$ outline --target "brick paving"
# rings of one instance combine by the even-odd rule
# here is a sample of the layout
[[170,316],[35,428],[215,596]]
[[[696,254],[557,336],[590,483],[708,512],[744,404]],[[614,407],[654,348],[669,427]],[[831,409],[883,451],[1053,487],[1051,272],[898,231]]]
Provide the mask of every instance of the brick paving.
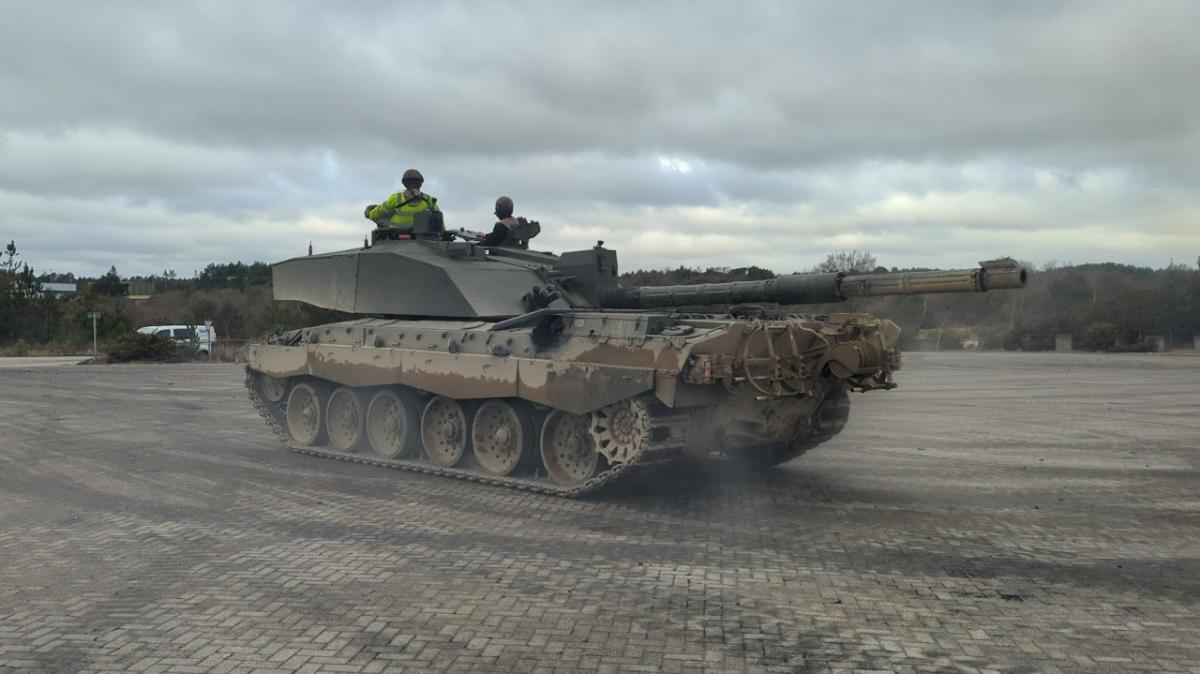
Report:
[[852,397],[851,423],[841,437],[764,477],[705,462],[647,469],[589,499],[569,501],[295,455],[280,450],[244,398],[239,368],[215,364],[0,370],[0,671],[271,672],[1200,672],[1200,357],[909,353],[898,391]]

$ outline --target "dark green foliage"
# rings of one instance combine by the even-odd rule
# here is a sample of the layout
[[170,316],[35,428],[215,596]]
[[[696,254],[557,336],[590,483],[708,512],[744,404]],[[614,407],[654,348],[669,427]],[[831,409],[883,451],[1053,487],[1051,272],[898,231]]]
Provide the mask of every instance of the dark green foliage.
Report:
[[962,350],[964,347],[964,341],[960,334],[952,332],[946,332],[941,337],[937,344],[937,350]]
[[125,294],[125,285],[121,280],[114,265],[106,274],[92,283],[90,288],[99,295],[118,296]]
[[217,306],[212,300],[206,299],[201,299],[192,303],[187,316],[184,322],[190,324],[203,324],[205,320],[214,320],[219,310]]
[[993,331],[984,336],[980,343],[981,350],[1003,350],[1007,333],[1003,331]]
[[286,331],[319,324],[350,320],[356,317],[355,315],[328,309],[319,308],[298,302],[288,301],[272,301],[269,307],[259,318],[257,325],[258,334],[265,334],[280,331]]
[[1155,345],[1149,342],[1140,342],[1131,344],[1117,344],[1107,349],[1107,351],[1117,353],[1130,353],[1151,352],[1156,350]]
[[244,288],[254,285],[263,285],[271,283],[271,274],[270,265],[260,262],[255,262],[249,265],[239,262],[223,264],[210,263],[195,279],[195,288],[200,289],[229,288]]
[[180,362],[191,357],[190,349],[183,345],[178,344],[173,340],[151,334],[130,333],[122,335],[114,339],[106,345],[105,349],[108,354],[110,362],[119,363],[140,361],[159,362]]
[[858,273],[864,273],[879,269],[876,258],[868,252],[855,250],[841,250],[828,255],[825,261],[815,266],[811,271],[821,273],[835,272]]
[[[1200,334],[1200,271],[1177,264],[1157,270],[1114,263],[1055,267],[1033,274],[1026,291],[975,294],[866,298],[837,304],[785,307],[788,312],[813,314],[862,312],[893,320],[903,329],[900,347],[918,346],[917,330],[943,330],[940,349],[956,348],[963,335],[979,335],[982,348],[1014,350],[1053,350],[1057,334],[1072,334],[1078,348],[1141,349],[1151,335],[1165,336],[1168,346],[1191,346],[1193,335]],[[0,251],[0,348],[16,344],[47,345],[90,352],[92,334],[87,312],[100,310],[99,336],[104,341],[131,332],[138,326],[160,324],[198,324],[211,319],[220,339],[244,340],[261,338],[269,332],[344,320],[352,316],[293,302],[271,300],[270,266],[261,262],[209,264],[195,278],[180,278],[172,271],[122,281],[114,267],[99,279],[79,278],[69,273],[48,273],[38,276],[22,259],[14,241]],[[777,276],[772,270],[750,266],[641,270],[622,274],[621,285],[659,285],[766,280]],[[64,298],[42,294],[40,282],[77,282],[80,292]],[[830,256],[828,263],[853,262],[880,270],[868,252],[851,251]],[[135,280],[139,289],[154,289],[152,298],[133,301],[123,295]],[[1108,325],[1101,334],[1091,325]]]
[[1018,325],[1010,329],[1002,329],[988,335],[981,343],[981,348],[988,350],[1027,351],[1051,351],[1055,349],[1055,340],[1056,332],[1052,322],[1041,322],[1043,323]]
[[755,266],[734,268],[722,267],[710,267],[704,270],[682,267],[672,270],[640,270],[623,274],[621,278],[621,286],[652,286],[741,281],[754,281],[775,278],[776,274],[769,270]]
[[18,260],[20,254],[14,242],[10,241],[0,255],[0,344],[13,340],[24,340],[35,341],[38,337],[36,328],[40,321],[40,313],[46,309],[39,300],[40,284],[36,279],[34,272],[27,264]]
[[[982,336],[981,348],[1013,350],[1054,350],[1056,334],[1071,334],[1078,344],[1090,343],[1084,334],[1088,327],[1099,322],[1116,326],[1112,348],[1139,349],[1149,335],[1163,335],[1171,347],[1191,346],[1193,335],[1200,335],[1200,271],[1178,265],[1158,270],[1114,263],[1105,263],[1055,268],[1033,273],[1028,287],[1023,291],[976,294],[867,298],[838,304],[788,307],[798,313],[866,312],[895,321],[903,330],[900,347],[916,346],[916,331],[941,328],[970,328]],[[661,285],[748,280],[746,269],[711,268],[703,270],[682,267],[674,270],[640,271],[622,275],[622,285]],[[923,271],[927,269],[894,269],[890,271]],[[948,348],[944,335],[942,348]]]
[[1084,330],[1079,340],[1075,342],[1075,347],[1080,350],[1091,351],[1108,351],[1113,349],[1116,345],[1121,332],[1117,325],[1107,322],[1099,322],[1088,325]]

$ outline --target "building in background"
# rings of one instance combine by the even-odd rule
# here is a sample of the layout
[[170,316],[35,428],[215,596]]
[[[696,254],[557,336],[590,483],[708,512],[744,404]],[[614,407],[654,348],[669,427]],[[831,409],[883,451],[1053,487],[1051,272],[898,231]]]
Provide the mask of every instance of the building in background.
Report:
[[43,294],[58,296],[72,295],[78,292],[77,283],[71,283],[41,282],[39,285]]

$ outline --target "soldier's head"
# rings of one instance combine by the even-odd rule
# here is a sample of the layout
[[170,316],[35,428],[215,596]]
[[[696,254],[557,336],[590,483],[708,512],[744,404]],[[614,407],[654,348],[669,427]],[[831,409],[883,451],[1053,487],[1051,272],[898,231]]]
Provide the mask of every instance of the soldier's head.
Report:
[[496,200],[495,207],[495,215],[501,219],[507,218],[512,216],[514,209],[514,203],[512,199],[506,196],[501,196]]
[[423,183],[423,176],[417,169],[407,169],[402,176],[402,183],[406,189],[420,189]]

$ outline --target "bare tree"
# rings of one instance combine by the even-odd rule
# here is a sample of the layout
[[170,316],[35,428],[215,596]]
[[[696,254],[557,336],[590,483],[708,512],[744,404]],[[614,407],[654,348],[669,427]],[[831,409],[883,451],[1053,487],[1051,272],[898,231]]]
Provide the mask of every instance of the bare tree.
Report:
[[826,260],[813,268],[813,272],[852,272],[863,273],[873,271],[877,266],[876,258],[868,252],[855,250],[847,251],[843,250],[829,254]]

